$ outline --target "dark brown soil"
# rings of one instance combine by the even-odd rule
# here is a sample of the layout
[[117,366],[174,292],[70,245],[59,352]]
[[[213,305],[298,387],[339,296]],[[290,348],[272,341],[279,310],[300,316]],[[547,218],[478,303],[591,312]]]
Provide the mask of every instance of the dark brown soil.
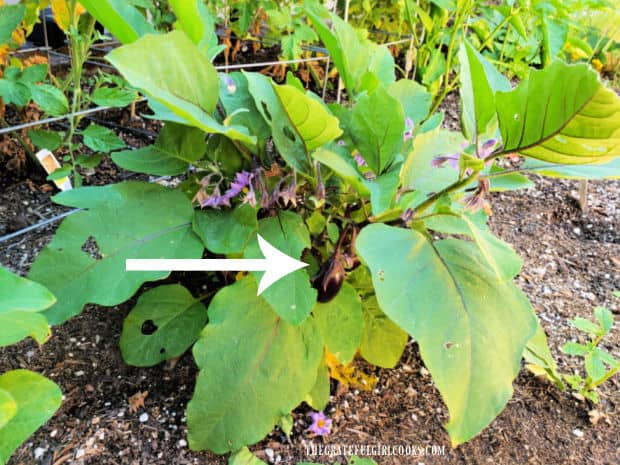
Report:
[[[289,465],[306,459],[322,463],[345,462],[344,457],[311,456],[306,448],[310,443],[336,445],[410,445],[438,455],[375,457],[379,464],[620,464],[620,381],[617,376],[600,388],[601,402],[597,407],[579,400],[523,370],[514,385],[516,392],[505,410],[480,436],[453,450],[442,426],[447,420],[447,412],[420,358],[415,343],[410,343],[397,369],[391,370],[376,369],[360,364],[379,379],[374,392],[363,392],[334,383],[327,413],[334,421],[332,434],[322,439],[312,438],[307,429],[310,423],[305,406],[294,413],[295,425],[290,441],[277,429],[265,440],[251,448],[260,458]],[[165,364],[145,370],[124,365],[118,347],[123,320],[136,299],[114,308],[87,306],[82,315],[55,329],[53,338],[41,348],[30,340],[0,351],[0,372],[16,368],[28,368],[50,377],[60,385],[66,397],[60,411],[19,449],[9,464],[120,464],[225,464],[227,459],[204,452],[190,452],[187,446],[184,410],[192,394],[197,369],[189,352],[174,365]],[[566,322],[576,316],[590,317],[594,306],[606,305],[616,314],[620,313],[619,300],[612,301],[611,292],[620,288],[620,187],[618,182],[590,182],[589,210],[584,214],[575,206],[576,182],[551,180],[535,177],[536,187],[528,191],[493,195],[492,229],[515,247],[524,260],[524,270],[516,280],[532,301],[547,332],[551,347],[564,373],[581,369],[577,359],[563,355],[558,349],[565,342],[583,337]],[[0,188],[0,236],[67,210],[49,203],[50,193],[39,192],[43,181],[27,174],[18,182]],[[50,240],[56,225],[49,226],[0,244],[0,264],[24,275],[38,252]],[[115,182],[127,176],[107,159],[89,183]],[[620,358],[620,332],[617,328],[602,346]],[[148,390],[145,402],[134,414],[129,410],[129,397]]]

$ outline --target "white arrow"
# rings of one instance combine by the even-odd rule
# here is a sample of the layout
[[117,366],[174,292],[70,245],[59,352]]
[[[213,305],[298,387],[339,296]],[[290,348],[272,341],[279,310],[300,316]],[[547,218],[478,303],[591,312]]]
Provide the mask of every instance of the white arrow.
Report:
[[271,245],[259,235],[257,236],[260,249],[265,258],[261,259],[126,259],[126,271],[265,271],[260,281],[257,294],[259,295],[275,282],[287,275],[309,265],[285,254]]

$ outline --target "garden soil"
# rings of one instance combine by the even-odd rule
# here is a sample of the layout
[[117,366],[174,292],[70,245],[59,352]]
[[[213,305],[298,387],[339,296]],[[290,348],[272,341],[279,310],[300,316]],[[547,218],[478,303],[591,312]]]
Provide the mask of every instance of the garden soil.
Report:
[[[399,365],[393,370],[375,369],[358,360],[358,368],[378,380],[373,390],[366,391],[333,382],[331,401],[325,412],[334,420],[331,435],[316,439],[308,431],[310,409],[304,405],[294,412],[294,429],[289,439],[278,429],[250,450],[269,463],[294,464],[301,460],[325,463],[346,463],[344,456],[310,456],[310,445],[400,445],[437,454],[373,457],[380,464],[620,464],[620,377],[616,376],[600,389],[601,401],[597,406],[580,400],[522,369],[514,384],[514,395],[498,418],[476,438],[454,449],[443,426],[449,416],[413,342],[409,343]],[[135,303],[135,299],[111,309],[88,304],[82,315],[55,329],[51,340],[41,348],[30,340],[0,351],[0,372],[18,368],[33,369],[60,384],[65,399],[58,413],[17,451],[9,464],[143,465],[226,464],[226,458],[188,450],[185,408],[192,395],[197,369],[189,352],[176,361],[145,369],[124,365],[118,346],[123,320]],[[591,316],[594,306],[607,305],[620,321],[620,300],[612,298],[612,291],[620,288],[620,184],[609,181],[590,182],[589,208],[583,213],[576,204],[577,182],[549,180],[534,176],[535,187],[527,191],[493,194],[491,228],[514,247],[523,258],[525,267],[516,280],[534,305],[563,373],[582,369],[577,359],[563,355],[558,348],[568,340],[583,340],[583,336],[568,324],[568,318]],[[68,210],[50,202],[53,189],[36,172],[0,179],[0,236]],[[0,244],[0,264],[24,275],[40,250],[50,241],[57,223]],[[93,175],[86,176],[86,184],[104,184],[132,177],[106,159]],[[620,358],[620,327],[602,345]],[[155,132],[158,128],[128,121],[124,112],[101,116]],[[132,146],[142,146],[146,141],[125,130],[119,133]],[[173,273],[169,282],[187,278]]]

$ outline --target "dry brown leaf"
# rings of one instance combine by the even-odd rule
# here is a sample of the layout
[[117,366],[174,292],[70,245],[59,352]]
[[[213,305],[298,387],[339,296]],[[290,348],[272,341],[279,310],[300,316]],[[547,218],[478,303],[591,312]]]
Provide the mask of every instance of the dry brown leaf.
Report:
[[149,391],[141,391],[143,392],[138,391],[138,392],[128,398],[129,408],[130,413],[136,413],[140,407],[145,408],[145,400],[148,395]]

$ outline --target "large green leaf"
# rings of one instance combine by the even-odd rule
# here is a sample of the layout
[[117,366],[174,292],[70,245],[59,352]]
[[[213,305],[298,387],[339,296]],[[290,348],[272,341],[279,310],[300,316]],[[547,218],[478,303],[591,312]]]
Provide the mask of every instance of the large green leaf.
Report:
[[41,426],[52,417],[62,402],[62,393],[56,384],[42,376],[26,370],[12,370],[0,376],[0,390],[10,394],[17,406],[17,411],[5,426],[0,428],[0,464],[6,463],[11,455],[19,446],[23,442]]
[[[222,125],[212,117],[218,100],[219,80],[216,70],[208,59],[182,31],[174,31],[164,35],[148,35],[131,44],[115,49],[107,55],[108,60],[119,70],[133,87],[139,89],[151,99],[151,105],[160,118],[196,127],[208,133],[220,133],[252,145],[256,142],[243,127]],[[171,57],[174,57],[174,66],[171,66]]]
[[176,123],[182,125],[195,127],[205,132],[215,134],[221,134],[232,140],[237,140],[244,143],[244,145],[250,149],[254,149],[257,141],[255,136],[250,135],[247,128],[239,125],[228,125],[220,123],[212,116],[204,112],[197,111],[193,114],[189,114],[187,116],[182,116],[170,108],[154,99],[149,99],[149,105],[155,114],[151,115],[145,115],[146,118]]
[[362,325],[362,312],[361,301],[355,290],[350,284],[344,283],[336,297],[326,303],[317,303],[313,311],[316,324],[328,350],[335,355],[339,362],[346,365],[352,360],[360,344]]
[[42,285],[16,275],[1,267],[0,268],[0,313],[15,311],[36,312],[44,310],[54,304],[56,300],[53,294]]
[[371,364],[386,368],[393,368],[398,362],[404,351],[408,338],[408,334],[386,316],[380,308],[375,294],[371,276],[367,267],[359,266],[347,276],[348,281],[353,285],[361,297],[364,321],[360,347],[360,355]]
[[248,86],[248,81],[243,73],[239,72],[235,72],[227,74],[220,73],[220,101],[227,115],[229,116],[234,114],[233,121],[237,124],[248,128],[250,133],[256,137],[259,150],[263,151],[267,139],[271,137],[271,128],[257,108],[254,99],[250,93]]
[[[115,49],[107,55],[107,59],[122,73],[131,85],[141,90],[150,97],[160,102],[182,117],[187,113],[195,113],[200,110],[210,114],[214,111],[218,100],[219,80],[216,70],[207,58],[202,55],[192,41],[182,31],[174,31],[164,35],[148,35],[131,44]],[[171,66],[170,58],[174,56],[174,66]]]
[[[310,278],[305,268],[286,275],[264,291],[261,295],[286,322],[297,325],[305,321],[315,304],[317,295],[317,291],[310,286]],[[279,250],[293,258],[300,259],[303,250],[311,247],[310,236],[302,217],[292,212],[286,211],[280,211],[277,217],[262,219],[258,225],[258,233],[268,242]],[[263,258],[255,236],[249,243],[244,254],[244,258]],[[262,276],[262,271],[254,274],[259,281]]]
[[179,284],[172,284],[157,287],[146,292],[140,297],[136,305],[125,319],[120,341],[121,352],[126,363],[135,366],[153,366],[165,360],[182,355],[197,339],[207,320],[207,311],[203,304],[192,296],[188,290]]
[[196,211],[193,222],[193,227],[194,231],[202,240],[206,248],[213,253],[224,254],[237,254],[242,252],[249,241],[256,233],[258,229],[258,224],[255,209],[249,205],[240,205],[231,210],[218,210],[212,209],[201,211]]
[[403,189],[417,190],[427,194],[438,192],[458,180],[458,170],[454,169],[447,163],[440,167],[434,167],[431,163],[435,157],[454,154],[461,152],[461,145],[464,140],[460,133],[438,128],[434,130],[417,135],[414,141],[414,150],[407,155],[401,173]]
[[620,179],[620,156],[606,163],[602,163],[582,165],[567,165],[548,163],[538,160],[527,159],[522,166],[523,171],[530,171],[545,176],[558,178],[577,179]]
[[454,445],[467,441],[481,431],[501,411],[512,394],[512,382],[519,370],[520,358],[526,344],[536,329],[536,321],[531,306],[522,292],[510,281],[501,282],[490,272],[485,260],[472,243],[453,239],[431,242],[429,238],[416,231],[375,224],[363,229],[357,240],[357,250],[362,260],[369,266],[378,301],[382,310],[396,323],[408,332],[419,344],[421,355],[448,407],[451,418],[446,426]]
[[330,392],[330,379],[329,370],[326,363],[325,357],[323,357],[319,365],[318,370],[317,377],[313,387],[304,398],[304,401],[314,409],[321,412],[329,402]]
[[4,390],[5,389],[0,389],[0,430],[14,417],[17,412],[17,404],[14,399],[9,392]]
[[376,296],[371,295],[363,299],[363,305],[364,323],[360,347],[361,356],[371,364],[385,368],[392,368],[396,366],[405,348],[408,338],[408,334],[386,316],[380,309]]
[[528,78],[512,91],[495,93],[496,102],[504,153],[516,152],[548,162],[563,164],[583,164],[609,161],[620,154],[620,98],[611,90],[604,87],[599,80],[596,73],[584,64],[570,65],[557,61],[542,70],[533,70]]
[[208,449],[219,454],[235,450],[261,440],[270,431],[283,415],[287,414],[301,402],[314,384],[322,352],[322,342],[313,320],[309,319],[300,326],[294,326],[281,319],[264,299],[257,295],[257,284],[251,276],[220,290],[209,306],[209,321],[194,349],[194,356],[200,369],[193,398],[189,403],[187,411],[190,447],[195,450]]
[[317,2],[305,2],[304,7],[306,12],[311,20],[316,31],[329,53],[342,78],[346,88],[353,96],[365,89],[365,77],[370,76],[385,85],[390,85],[394,80],[394,64],[386,46],[379,46],[361,37],[352,26]]
[[487,225],[475,221],[467,214],[460,215],[454,214],[435,214],[425,220],[426,227],[432,230],[446,234],[459,235],[463,235],[468,236],[473,239],[481,255],[485,260],[490,271],[495,275],[495,279],[500,281],[512,279],[520,272],[522,265],[522,261],[511,246],[492,234],[488,229]]
[[392,163],[402,147],[405,128],[405,116],[401,103],[393,97],[382,87],[379,87],[370,94],[362,96],[354,107],[350,129],[354,143],[370,168],[377,174],[381,174]]
[[354,160],[350,153],[344,149],[334,144],[329,149],[325,148],[319,149],[313,153],[313,158],[317,161],[328,167],[347,182],[361,195],[366,196],[371,195],[366,184],[366,180],[357,168]]
[[330,114],[323,103],[316,99],[305,94],[291,85],[272,85],[275,91],[289,120],[304,144],[307,154],[309,154],[319,147],[335,139],[342,134],[338,119]]
[[267,465],[267,463],[257,458],[247,447],[244,447],[239,450],[231,454],[228,461],[228,465]]
[[50,334],[49,326],[46,318],[40,312],[53,305],[56,299],[46,288],[39,284],[15,275],[0,266],[0,347],[16,343],[28,336],[32,336],[37,342],[42,343],[46,341]]
[[80,313],[86,302],[109,306],[116,305],[128,299],[144,282],[164,278],[170,274],[164,271],[140,272],[125,272],[125,259],[130,258],[201,258],[203,247],[191,228],[193,209],[190,201],[183,193],[170,190],[158,185],[141,182],[128,182],[101,187],[88,187],[65,192],[56,196],[54,200],[61,204],[85,209],[66,218],[60,226],[52,242],[39,254],[30,271],[31,278],[47,286],[58,297],[58,303],[45,312],[51,324],[59,324]]
[[155,144],[134,150],[123,151],[112,154],[112,158],[115,163],[127,170],[162,176],[184,174],[188,169],[190,164],[203,157],[207,149],[204,132],[199,129],[168,122],[162,129]]
[[25,11],[25,5],[21,4],[16,5],[6,5],[0,6],[0,45],[5,44],[11,40],[12,34],[24,17]]
[[93,16],[123,44],[131,43],[143,35],[156,32],[154,28],[138,10],[125,0],[80,0],[80,2],[86,9]]
[[400,102],[403,108],[405,117],[410,118],[415,125],[425,120],[428,115],[432,101],[432,95],[427,91],[425,87],[412,80],[402,79],[390,85],[387,89],[389,94]]
[[463,126],[464,132],[471,140],[475,140],[486,132],[488,125],[496,119],[495,102],[495,91],[507,91],[511,89],[509,81],[502,75],[476,50],[465,40],[461,45],[458,55],[461,66],[460,78],[461,82],[460,94],[463,108]]
[[218,41],[218,37],[215,31],[215,20],[202,0],[170,0],[170,4],[177,19],[176,26],[183,30],[189,37],[209,59],[213,59],[222,48],[217,47]]
[[244,73],[248,83],[248,88],[255,102],[256,107],[262,115],[266,122],[271,126],[274,143],[279,153],[289,166],[301,172],[310,174],[312,170],[304,142],[293,126],[273,87],[269,78],[257,73]]

